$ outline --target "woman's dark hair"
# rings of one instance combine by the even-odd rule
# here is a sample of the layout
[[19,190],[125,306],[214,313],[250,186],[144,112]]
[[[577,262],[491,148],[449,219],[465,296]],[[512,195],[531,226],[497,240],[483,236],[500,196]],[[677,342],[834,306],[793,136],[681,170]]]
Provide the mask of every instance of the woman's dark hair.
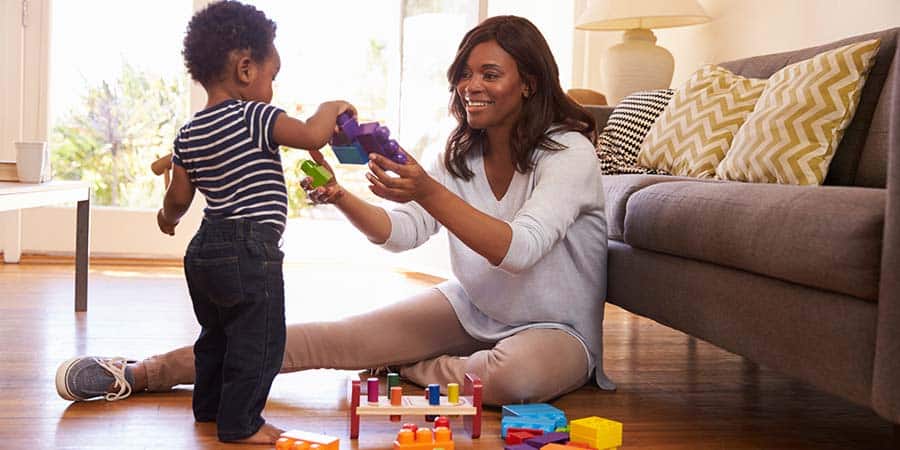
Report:
[[593,116],[564,93],[559,83],[559,70],[548,44],[536,26],[526,19],[515,16],[495,16],[487,19],[467,33],[460,44],[453,62],[447,72],[451,93],[450,112],[459,123],[448,139],[444,155],[444,164],[453,176],[469,180],[474,175],[466,163],[466,155],[483,144],[486,137],[481,131],[470,127],[467,121],[464,101],[455,89],[462,76],[471,51],[476,45],[493,40],[516,61],[519,75],[527,83],[532,94],[525,100],[521,114],[511,133],[512,155],[517,172],[526,173],[534,167],[532,155],[536,148],[555,151],[567,148],[550,138],[550,133],[561,131],[577,131],[595,143],[597,135]]
[[235,50],[249,50],[253,61],[262,62],[273,52],[276,24],[253,6],[230,0],[226,0],[211,4],[195,14],[188,24],[182,51],[186,67],[192,78],[203,85],[215,80],[223,74],[230,58],[230,53]]

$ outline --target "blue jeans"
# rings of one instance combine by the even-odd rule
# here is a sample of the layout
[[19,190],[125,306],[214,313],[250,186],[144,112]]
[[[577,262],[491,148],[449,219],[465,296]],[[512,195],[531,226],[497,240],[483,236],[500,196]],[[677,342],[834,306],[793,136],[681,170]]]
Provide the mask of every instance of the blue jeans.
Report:
[[241,219],[216,221],[204,221],[189,245],[184,258],[185,273],[196,317],[202,328],[194,347],[195,363],[195,384],[193,394],[193,408],[195,419],[200,422],[216,421],[219,440],[224,441],[240,440],[254,434],[265,422],[261,415],[272,383],[282,364],[285,342],[285,326],[283,272],[283,254],[279,248],[280,233],[272,226]]

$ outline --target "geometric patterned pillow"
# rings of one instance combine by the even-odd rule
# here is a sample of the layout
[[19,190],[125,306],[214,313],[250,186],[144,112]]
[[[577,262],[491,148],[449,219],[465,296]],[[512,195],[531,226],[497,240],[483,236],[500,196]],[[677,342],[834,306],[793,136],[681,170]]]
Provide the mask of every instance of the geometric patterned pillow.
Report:
[[879,47],[880,40],[874,39],[841,47],[785,67],[771,76],[756,108],[736,136],[728,153],[716,170],[717,178],[741,181],[809,185],[822,183],[844,131],[852,119],[867,75]]
[[598,136],[596,152],[601,164],[601,173],[606,175],[624,174],[664,173],[653,169],[637,166],[636,161],[639,148],[650,128],[664,109],[673,95],[675,91],[670,89],[661,89],[633,93],[622,99],[612,112],[603,130]]
[[657,121],[653,125],[641,146],[637,161],[639,165],[664,170],[675,175],[703,178],[712,178],[718,165],[730,147],[734,136],[756,104],[766,85],[766,80],[745,78],[716,65],[705,65],[691,76],[677,91]]

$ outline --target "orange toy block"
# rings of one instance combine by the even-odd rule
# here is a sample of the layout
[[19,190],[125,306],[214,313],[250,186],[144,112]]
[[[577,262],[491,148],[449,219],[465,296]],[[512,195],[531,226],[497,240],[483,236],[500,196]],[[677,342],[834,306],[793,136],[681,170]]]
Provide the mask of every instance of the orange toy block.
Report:
[[454,444],[452,440],[451,433],[449,429],[445,427],[438,427],[433,431],[427,428],[421,428],[414,431],[408,428],[401,429],[398,433],[393,445],[393,450],[454,450]]
[[583,449],[597,450],[590,447],[585,444],[577,443],[573,443],[571,442],[567,444],[563,444],[553,443],[547,444],[541,447],[541,450],[585,450]]
[[276,450],[339,450],[339,439],[335,437],[326,435],[297,430],[290,430],[283,433],[276,443]]

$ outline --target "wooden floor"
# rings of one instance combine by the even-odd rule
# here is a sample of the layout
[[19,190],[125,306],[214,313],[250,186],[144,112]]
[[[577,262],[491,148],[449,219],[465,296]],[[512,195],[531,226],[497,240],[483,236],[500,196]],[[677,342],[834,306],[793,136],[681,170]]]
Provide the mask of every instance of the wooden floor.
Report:
[[[197,331],[179,267],[93,265],[90,276],[89,312],[73,313],[73,271],[70,265],[26,263],[0,266],[0,449],[116,448],[190,449],[219,447],[212,424],[197,425],[192,421],[189,386],[168,393],[137,395],[125,401],[72,403],[60,399],[54,389],[54,373],[59,362],[74,355],[119,355],[138,359],[191,343]],[[612,394],[588,386],[553,402],[571,418],[598,415],[624,422],[624,449],[879,449],[892,447],[892,427],[865,408],[848,403],[714,347],[608,305],[605,329],[606,370],[620,387]],[[288,322],[337,318],[391,302],[429,285],[433,280],[366,266],[289,264],[286,268]],[[343,449],[389,449],[398,426],[382,418],[362,418],[360,440],[348,440],[346,381],[354,372],[312,371],[278,376],[264,414],[273,424],[340,436]],[[461,423],[454,419],[456,449],[500,449],[498,410],[487,411],[482,439],[471,440],[461,430]]]

